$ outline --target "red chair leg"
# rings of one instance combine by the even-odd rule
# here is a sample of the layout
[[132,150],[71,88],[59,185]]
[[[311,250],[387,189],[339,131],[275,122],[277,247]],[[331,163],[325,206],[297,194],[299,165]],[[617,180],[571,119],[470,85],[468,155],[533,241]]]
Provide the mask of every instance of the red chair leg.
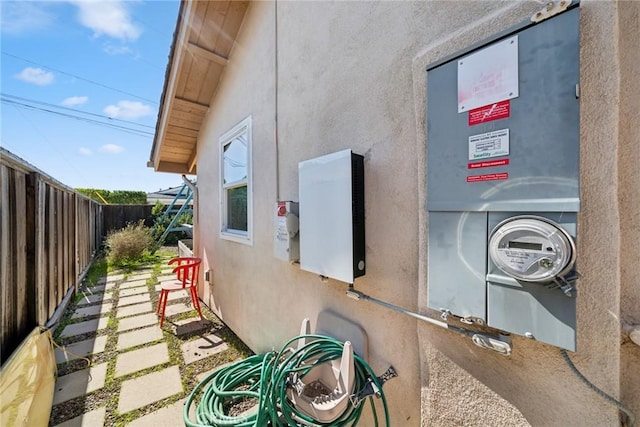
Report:
[[162,306],[162,310],[160,326],[161,327],[163,326],[163,322],[165,317],[165,311],[168,298],[168,292],[166,291],[161,292],[164,293],[164,297]]
[[161,307],[164,294],[164,291],[161,290],[159,296],[156,312],[158,314],[160,314],[161,310]]
[[195,287],[191,287],[191,295],[194,306],[197,310],[200,316],[201,320],[203,320],[203,315],[202,317],[201,309],[198,297],[196,288]]

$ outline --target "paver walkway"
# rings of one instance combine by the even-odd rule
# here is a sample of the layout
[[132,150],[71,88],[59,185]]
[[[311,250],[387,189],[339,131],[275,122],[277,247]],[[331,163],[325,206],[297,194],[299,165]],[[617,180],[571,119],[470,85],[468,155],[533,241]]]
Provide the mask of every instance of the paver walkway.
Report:
[[182,417],[183,404],[190,392],[206,374],[219,366],[247,356],[249,351],[216,316],[202,304],[205,320],[201,320],[192,306],[187,293],[173,293],[166,307],[166,320],[161,330],[156,310],[160,282],[172,279],[173,274],[164,261],[159,266],[142,269],[129,274],[118,272],[106,275],[91,286],[87,286],[68,309],[63,321],[56,331],[56,342],[62,347],[55,350],[58,372],[50,425],[63,427],[132,425],[138,427],[179,426],[184,424]]

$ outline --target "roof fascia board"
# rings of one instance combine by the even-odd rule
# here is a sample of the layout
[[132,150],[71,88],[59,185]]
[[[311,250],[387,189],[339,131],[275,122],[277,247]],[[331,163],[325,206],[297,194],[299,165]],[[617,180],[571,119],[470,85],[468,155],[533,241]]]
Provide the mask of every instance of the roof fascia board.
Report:
[[158,133],[156,136],[158,142],[154,147],[153,158],[154,169],[159,171],[160,159],[160,152],[165,133],[167,126],[168,117],[170,113],[173,102],[174,95],[176,87],[176,83],[181,71],[182,65],[182,58],[186,44],[185,40],[188,36],[190,29],[190,23],[193,0],[187,0],[185,11],[181,19],[179,33],[177,40],[173,48],[174,50],[173,60],[170,66],[170,77],[168,83],[164,89],[166,93],[164,97],[165,101],[160,118],[160,124]]

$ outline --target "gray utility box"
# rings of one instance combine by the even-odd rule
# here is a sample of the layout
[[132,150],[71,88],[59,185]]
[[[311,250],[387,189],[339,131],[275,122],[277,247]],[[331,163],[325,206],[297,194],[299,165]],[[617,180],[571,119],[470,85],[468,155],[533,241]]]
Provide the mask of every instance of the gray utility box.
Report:
[[[575,7],[537,24],[528,22],[454,56],[429,66],[427,71],[427,186],[428,236],[428,306],[479,323],[576,351],[576,290],[559,287],[574,276],[576,225],[579,208],[579,7]],[[537,225],[549,222],[567,242],[566,246],[553,245],[522,233],[494,248],[504,254],[508,263],[523,259],[532,261],[522,268],[525,279],[511,276],[497,265],[488,248],[492,235],[501,222],[523,216],[536,217]],[[571,263],[553,279],[528,280],[524,270],[532,265],[538,269],[554,268],[555,258],[570,250]]]

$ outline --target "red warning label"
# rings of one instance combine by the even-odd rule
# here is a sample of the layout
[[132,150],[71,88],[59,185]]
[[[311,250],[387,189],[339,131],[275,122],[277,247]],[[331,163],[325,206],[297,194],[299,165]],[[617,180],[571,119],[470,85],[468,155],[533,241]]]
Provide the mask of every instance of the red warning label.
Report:
[[498,180],[503,180],[508,179],[508,173],[496,173],[492,174],[488,174],[468,176],[467,177],[466,181],[470,183],[473,182],[491,181]]
[[509,165],[509,159],[499,159],[501,160],[486,161],[470,163],[468,163],[468,169],[474,169],[491,167],[504,166]]
[[488,122],[500,119],[510,117],[510,100],[506,100],[500,102],[470,110],[468,113],[468,122],[469,126]]

